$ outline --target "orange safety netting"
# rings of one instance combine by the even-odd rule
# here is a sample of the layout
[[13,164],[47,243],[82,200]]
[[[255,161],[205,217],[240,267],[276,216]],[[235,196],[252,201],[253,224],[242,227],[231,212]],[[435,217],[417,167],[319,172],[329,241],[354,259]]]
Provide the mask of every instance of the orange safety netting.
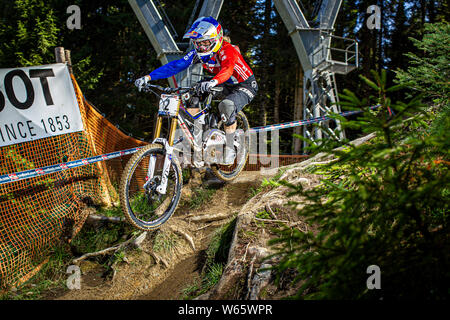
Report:
[[[87,211],[83,210],[89,202],[111,204],[113,200],[117,200],[113,185],[117,185],[122,171],[131,156],[127,156],[74,169],[0,185],[0,291],[28,280],[43,265],[50,250],[59,243],[67,242],[79,232],[87,217]],[[85,131],[38,140],[0,148],[0,175],[8,174],[52,165],[145,145],[146,143],[127,136],[107,120],[86,101],[74,77],[72,76],[75,91],[84,125]],[[280,166],[302,161],[305,156],[277,156]],[[267,166],[267,161],[262,165],[259,156],[256,164],[247,164],[245,170],[254,171]]]
[[[0,185],[0,289],[4,289],[26,280],[32,275],[32,271],[44,262],[49,250],[57,244],[70,239],[80,230],[87,216],[83,210],[89,202],[110,204],[114,195],[113,181],[117,181],[129,156],[57,173],[2,185]],[[73,133],[0,148],[0,175],[38,168],[134,147],[146,144],[124,134],[108,121],[85,101],[76,80],[72,78],[85,129],[83,132]]]

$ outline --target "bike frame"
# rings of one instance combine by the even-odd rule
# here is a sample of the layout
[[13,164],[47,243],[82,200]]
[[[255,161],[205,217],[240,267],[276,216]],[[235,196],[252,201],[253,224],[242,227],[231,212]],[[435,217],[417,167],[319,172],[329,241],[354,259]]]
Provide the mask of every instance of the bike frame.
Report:
[[203,115],[207,115],[210,109],[212,97],[210,96],[207,100],[205,108],[200,111],[195,115],[190,114],[182,105],[181,100],[178,106],[176,115],[170,115],[166,112],[159,111],[156,124],[154,138],[153,136],[154,143],[157,139],[161,139],[161,132],[163,120],[165,118],[170,118],[171,120],[168,142],[169,146],[173,147],[177,125],[179,124],[185,137],[187,138],[191,146],[195,148],[202,148],[196,142],[193,135],[188,128],[185,122],[185,119],[182,114],[179,113],[180,109],[188,115],[194,121],[198,119]]
[[[186,124],[183,115],[179,113],[181,109],[190,117],[194,120],[199,119],[202,115],[206,115],[210,108],[212,100],[212,94],[210,94],[206,100],[206,105],[204,109],[200,111],[195,115],[191,115],[182,105],[181,94],[173,94],[169,95],[161,95],[160,106],[158,113],[153,142],[154,143],[162,144],[166,151],[166,155],[163,167],[163,172],[160,185],[156,189],[161,195],[166,193],[171,160],[172,161],[174,145],[182,141],[182,139],[176,142],[174,141],[178,123],[182,130],[183,134],[188,140],[191,146],[197,151],[201,150],[201,145],[198,145]],[[164,118],[169,118],[171,119],[168,139],[161,137],[162,126]],[[153,178],[156,161],[156,156],[151,156],[149,164],[147,177],[149,182]],[[169,99],[174,99],[178,97],[176,109],[173,105],[169,109],[170,101],[166,105],[164,98]],[[146,187],[147,183],[143,186]]]

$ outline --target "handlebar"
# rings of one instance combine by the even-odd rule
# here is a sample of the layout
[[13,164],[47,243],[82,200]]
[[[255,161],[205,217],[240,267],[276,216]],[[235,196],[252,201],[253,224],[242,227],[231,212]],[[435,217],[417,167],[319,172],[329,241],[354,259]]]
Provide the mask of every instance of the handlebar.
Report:
[[144,87],[143,86],[144,91],[150,91],[150,88],[154,88],[159,90],[165,93],[174,93],[178,91],[180,91],[180,93],[184,93],[192,89],[193,88],[187,87],[181,87],[173,88],[165,87],[167,88],[157,85],[155,85],[147,83]]
[[[164,87],[147,83],[143,88],[144,91],[151,91],[150,87],[151,88],[154,88],[159,90],[165,93],[176,93],[183,94],[190,91],[195,91],[195,87],[178,87],[176,88]],[[214,87],[209,89],[212,92],[222,92],[224,88],[220,87]]]

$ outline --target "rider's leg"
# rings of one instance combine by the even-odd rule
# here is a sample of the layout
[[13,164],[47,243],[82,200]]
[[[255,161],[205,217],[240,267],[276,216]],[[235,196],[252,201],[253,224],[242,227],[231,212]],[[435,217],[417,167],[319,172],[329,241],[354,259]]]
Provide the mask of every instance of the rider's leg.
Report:
[[230,125],[231,126],[224,125],[225,129],[225,131],[227,134],[231,134],[235,132],[237,128],[237,124],[235,121],[234,124]]
[[225,95],[225,99],[219,104],[219,110],[224,124],[227,142],[225,150],[225,164],[229,164],[233,163],[236,156],[236,152],[234,147],[235,133],[237,129],[236,116],[244,107],[252,101],[257,92],[257,85],[254,77],[248,80],[249,83],[243,83],[233,88],[229,94]]
[[236,152],[234,146],[234,140],[235,132],[237,127],[236,118],[236,107],[233,101],[228,99],[224,99],[219,105],[219,110],[221,114],[222,121],[224,121],[224,125],[226,136],[226,144],[225,146],[223,164],[232,164],[236,156]]

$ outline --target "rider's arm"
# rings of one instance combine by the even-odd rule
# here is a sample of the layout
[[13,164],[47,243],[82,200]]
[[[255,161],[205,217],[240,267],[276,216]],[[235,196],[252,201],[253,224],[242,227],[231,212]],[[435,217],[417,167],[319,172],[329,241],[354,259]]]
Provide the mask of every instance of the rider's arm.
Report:
[[231,46],[230,46],[220,52],[221,63],[221,67],[219,72],[217,74],[213,79],[218,81],[218,84],[221,84],[225,82],[233,75],[234,69],[236,63],[238,58],[238,54],[235,49]]
[[191,50],[187,55],[180,59],[172,61],[163,66],[156,69],[150,73],[151,80],[155,80],[164,79],[168,78],[188,68],[192,63],[193,59],[195,55],[195,50]]

